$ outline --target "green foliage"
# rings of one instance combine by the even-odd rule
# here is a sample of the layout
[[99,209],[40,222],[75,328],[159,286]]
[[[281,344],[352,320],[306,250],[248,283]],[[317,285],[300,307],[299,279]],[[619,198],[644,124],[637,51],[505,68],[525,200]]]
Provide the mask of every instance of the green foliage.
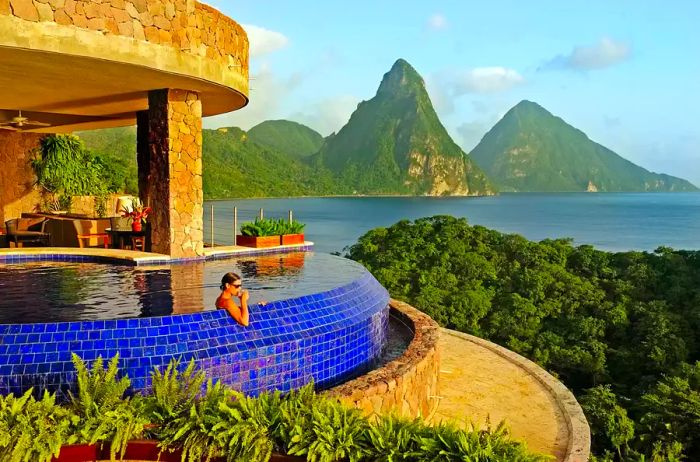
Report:
[[78,137],[71,135],[50,135],[42,138],[37,156],[32,159],[30,163],[37,178],[37,184],[50,193],[58,197],[59,206],[65,210],[70,210],[71,196],[80,195],[93,195],[104,197],[107,193],[115,191],[112,187],[110,180],[110,170],[103,160],[86,149],[83,143]]
[[311,462],[332,462],[340,460],[354,462],[362,460],[367,448],[364,439],[368,426],[367,422],[358,409],[350,408],[330,400],[318,400],[312,408],[312,442],[308,447],[307,460]]
[[123,397],[130,385],[128,377],[118,378],[118,369],[119,359],[118,355],[111,359],[106,370],[101,357],[94,361],[90,370],[82,359],[73,353],[73,361],[76,371],[78,391],[77,395],[70,394],[70,408],[79,418],[73,429],[79,443],[93,444],[105,441],[110,442],[110,457],[115,460],[117,453],[122,457],[128,441],[142,435],[145,427],[149,422],[146,416],[145,404],[140,397],[128,398]]
[[75,439],[71,434],[71,429],[77,422],[78,418],[67,408],[62,407],[56,404],[55,395],[45,393],[41,400],[37,401],[32,395],[32,390],[28,390],[21,398],[16,398],[11,394],[7,396],[0,396],[0,460],[8,462],[48,462],[59,453],[61,446],[72,443]]
[[686,454],[700,454],[700,436],[698,435],[700,427],[700,362],[696,362],[693,366],[682,363],[677,374],[665,376],[646,393],[642,397],[642,405],[643,415],[641,419],[641,425],[646,432],[646,436],[659,439],[662,446],[668,447],[674,443],[682,444]]
[[324,141],[323,137],[318,133],[310,128],[296,122],[284,120],[269,120],[261,123],[250,129],[248,133],[250,140],[264,147],[272,149],[293,158],[306,158],[315,153],[319,150]]
[[252,222],[248,222],[242,223],[240,229],[243,236],[257,237],[290,234],[299,234],[303,232],[306,225],[295,220],[291,222],[285,219],[261,219],[258,217]]
[[587,390],[580,398],[580,402],[588,419],[594,442],[602,451],[606,448],[613,447],[621,459],[623,456],[623,451],[627,452],[629,442],[634,438],[634,422],[627,416],[627,411],[618,404],[616,395],[611,390],[611,386],[600,386]]
[[242,236],[259,237],[280,235],[278,223],[276,219],[265,219],[255,218],[254,222],[248,222],[242,223],[240,228]]
[[110,442],[112,460],[123,457],[126,442],[141,435],[146,424],[151,425],[150,436],[159,440],[162,450],[182,449],[182,462],[200,462],[220,458],[228,462],[241,461],[267,462],[274,451],[301,456],[312,462],[356,462],[402,461],[413,462],[477,460],[539,462],[547,458],[528,453],[522,444],[511,441],[502,423],[494,430],[460,430],[451,426],[429,427],[419,420],[411,421],[381,416],[376,424],[363,417],[360,411],[314,393],[313,383],[283,396],[278,392],[264,393],[257,397],[248,397],[217,382],[208,381],[204,395],[199,394],[204,376],[191,362],[183,372],[178,372],[179,362],[173,360],[162,373],[157,369],[152,372],[153,386],[152,395],[127,398],[123,396],[129,385],[128,377],[118,379],[118,357],[113,358],[106,369],[101,358],[95,361],[91,370],[80,358],[74,357],[78,381],[78,393],[66,408],[56,405],[54,396],[46,394],[41,401],[34,400],[30,391],[20,398],[0,396],[0,460],[11,462],[49,462],[64,444]]
[[556,117],[537,104],[529,101],[522,101],[509,111],[483,138],[470,154],[473,158],[504,191],[587,191],[590,182],[600,191],[697,191],[696,187],[685,180],[667,175],[652,173],[624,159],[612,151],[592,141],[582,132]]
[[579,397],[591,423],[595,450],[600,457],[612,460],[638,460],[642,457],[685,457],[689,461],[700,460],[695,454],[700,454],[698,373],[689,366],[700,359],[700,252],[674,251],[663,247],[652,253],[637,252],[607,253],[586,246],[574,247],[565,239],[531,242],[517,235],[507,235],[451,217],[437,216],[375,229],[362,236],[347,256],[364,264],[395,298],[408,302],[427,313],[444,326],[487,338],[534,360],[560,378]]
[[202,389],[206,380],[206,376],[203,371],[198,371],[192,359],[183,372],[179,371],[180,361],[174,360],[168,364],[166,369],[162,372],[156,367],[151,374],[152,383],[151,387],[152,391],[148,401],[150,421],[152,424],[161,425],[170,420],[180,418],[189,412]]

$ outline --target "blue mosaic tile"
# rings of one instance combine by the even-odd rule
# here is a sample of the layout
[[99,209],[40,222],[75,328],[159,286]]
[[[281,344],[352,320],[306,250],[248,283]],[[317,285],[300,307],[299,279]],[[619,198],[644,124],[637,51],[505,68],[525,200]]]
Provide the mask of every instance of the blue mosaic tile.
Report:
[[179,358],[185,363],[191,359],[213,379],[222,381],[244,392],[255,395],[267,390],[289,391],[313,380],[320,387],[332,386],[366,371],[378,356],[386,339],[386,329],[388,318],[388,293],[368,272],[355,281],[326,292],[273,302],[265,307],[251,305],[252,324],[246,329],[239,327],[223,310],[150,318],[16,325],[0,325],[0,393],[21,393],[32,386],[38,394],[45,389],[64,393],[74,386],[75,378],[70,353],[78,353],[85,361],[92,361],[99,356],[108,358],[119,352],[122,370],[131,378],[134,391],[149,388],[152,367],[166,367],[170,360]]

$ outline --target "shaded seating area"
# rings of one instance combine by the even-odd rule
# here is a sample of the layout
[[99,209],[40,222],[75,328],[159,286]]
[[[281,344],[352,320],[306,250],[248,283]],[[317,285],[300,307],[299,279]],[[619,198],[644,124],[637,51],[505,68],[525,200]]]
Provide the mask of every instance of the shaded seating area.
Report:
[[46,225],[48,220],[44,218],[17,218],[5,221],[6,229],[6,239],[9,246],[13,242],[15,247],[22,247],[26,244],[36,244],[44,246],[50,246],[51,234],[45,231]]
[[81,248],[90,247],[93,241],[97,241],[97,245],[108,249],[110,245],[110,237],[108,233],[104,232],[94,232],[95,222],[94,220],[71,220],[75,228],[79,247]]

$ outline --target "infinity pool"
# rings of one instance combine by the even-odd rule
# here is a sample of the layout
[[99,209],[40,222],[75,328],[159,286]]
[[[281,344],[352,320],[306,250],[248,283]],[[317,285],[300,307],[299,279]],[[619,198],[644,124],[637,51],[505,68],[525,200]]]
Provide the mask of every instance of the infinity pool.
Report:
[[[0,394],[13,393],[20,394],[30,389],[39,394],[45,390],[65,392],[75,388],[75,371],[71,359],[73,353],[87,361],[119,355],[121,369],[130,377],[134,391],[148,390],[152,369],[164,367],[172,360],[192,361],[212,379],[221,381],[247,394],[273,390],[287,391],[313,381],[319,389],[333,386],[376,366],[387,346],[389,293],[358,263],[328,255],[308,253],[291,253],[146,267],[70,262],[76,258],[69,255],[50,255],[56,261],[0,265]],[[251,293],[250,326],[240,327],[226,311],[213,309],[222,275],[229,271],[238,272]],[[255,303],[262,300],[269,302],[263,306]]]
[[118,319],[169,315],[215,309],[214,304],[217,297],[222,276],[229,271],[242,275],[245,288],[251,292],[251,302],[282,300],[326,291],[346,284],[357,279],[367,271],[362,266],[352,261],[326,254],[294,253],[270,255],[153,267],[124,266],[96,263],[43,262],[0,265],[0,324]]

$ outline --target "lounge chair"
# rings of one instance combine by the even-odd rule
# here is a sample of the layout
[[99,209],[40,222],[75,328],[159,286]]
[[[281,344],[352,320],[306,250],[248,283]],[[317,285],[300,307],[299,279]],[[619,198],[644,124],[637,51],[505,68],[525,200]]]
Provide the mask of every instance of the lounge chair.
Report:
[[50,246],[50,234],[45,231],[45,227],[48,220],[44,218],[18,218],[5,221],[6,226],[7,242],[15,242],[15,247],[23,246],[28,243],[39,244],[45,246]]

